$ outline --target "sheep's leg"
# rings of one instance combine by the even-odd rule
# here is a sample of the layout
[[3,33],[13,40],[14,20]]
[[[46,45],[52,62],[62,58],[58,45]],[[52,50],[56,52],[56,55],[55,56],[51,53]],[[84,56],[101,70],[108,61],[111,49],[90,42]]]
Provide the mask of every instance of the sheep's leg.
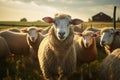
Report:
[[80,80],[83,80],[83,69],[81,65],[80,70]]
[[92,76],[92,75],[90,67],[90,63],[87,64],[88,72],[88,76],[91,80]]

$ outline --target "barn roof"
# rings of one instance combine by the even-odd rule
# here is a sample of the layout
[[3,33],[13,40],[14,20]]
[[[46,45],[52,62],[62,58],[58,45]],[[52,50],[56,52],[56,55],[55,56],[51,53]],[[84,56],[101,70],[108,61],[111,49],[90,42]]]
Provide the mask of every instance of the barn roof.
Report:
[[102,12],[100,12],[95,15],[91,17],[95,17],[100,15],[104,15],[107,16],[111,18],[112,17]]

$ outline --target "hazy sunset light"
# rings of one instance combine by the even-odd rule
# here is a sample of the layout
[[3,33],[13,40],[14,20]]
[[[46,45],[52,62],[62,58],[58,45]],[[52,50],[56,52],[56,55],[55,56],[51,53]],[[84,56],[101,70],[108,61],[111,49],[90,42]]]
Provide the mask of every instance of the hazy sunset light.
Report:
[[32,21],[41,20],[42,17],[47,16],[51,16],[53,17],[55,13],[63,13],[70,14],[73,18],[77,18],[76,17],[81,19],[85,21],[89,20],[87,19],[94,15],[100,12],[103,12],[111,16],[112,18],[113,14],[113,10],[114,6],[117,6],[117,17],[120,17],[120,1],[118,0],[0,0],[0,21],[18,21],[22,18],[24,17],[28,19],[28,21]]

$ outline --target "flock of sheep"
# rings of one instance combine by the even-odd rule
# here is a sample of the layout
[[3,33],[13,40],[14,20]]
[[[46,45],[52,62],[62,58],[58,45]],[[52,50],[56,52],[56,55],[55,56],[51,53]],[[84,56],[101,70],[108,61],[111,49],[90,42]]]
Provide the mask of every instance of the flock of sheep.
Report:
[[[71,19],[71,16],[70,16],[66,14],[56,14],[54,18],[48,17],[44,17],[43,20],[48,23],[50,23],[53,25],[46,29],[42,29],[34,26],[21,29],[16,29],[12,28],[7,30],[4,30],[0,31],[0,80],[4,80],[2,79],[7,76],[7,69],[10,73],[10,65],[8,65],[8,60],[11,54],[12,55],[13,55],[16,62],[18,61],[18,56],[21,56],[22,68],[23,68],[22,73],[26,76],[30,75],[32,74],[24,74],[26,70],[29,72],[34,73],[39,76],[34,78],[33,76],[32,80],[40,80],[40,74],[42,74],[45,80],[68,80],[68,77],[72,74],[76,72],[80,73],[80,80],[84,80],[83,69],[84,69],[82,64],[87,63],[88,71],[88,75],[89,79],[94,79],[94,78],[91,72],[90,65],[91,62],[97,60],[98,56],[99,57],[97,52],[100,48],[104,48],[106,52],[107,56],[100,64],[98,71],[99,76],[100,80],[119,80],[120,78],[120,62],[120,32],[119,30],[115,30],[111,28],[106,28],[100,29],[90,28],[84,29],[83,27],[79,28],[78,29],[76,25],[80,24],[83,22],[79,19]],[[25,80],[25,77],[21,79]],[[77,28],[76,30],[74,29]]]

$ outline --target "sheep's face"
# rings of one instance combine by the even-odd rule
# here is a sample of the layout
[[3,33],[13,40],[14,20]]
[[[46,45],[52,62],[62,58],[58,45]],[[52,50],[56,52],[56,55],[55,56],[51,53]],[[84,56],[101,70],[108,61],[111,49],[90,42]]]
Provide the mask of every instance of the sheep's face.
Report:
[[110,45],[113,41],[114,34],[115,32],[111,29],[108,31],[102,32],[101,36],[100,41],[101,46]]
[[68,17],[69,18],[60,19],[56,18],[54,24],[54,30],[55,34],[58,39],[58,40],[62,41],[66,39],[70,32],[70,18]]
[[64,14],[57,14],[56,13],[55,18],[48,17],[44,17],[43,20],[48,23],[53,23],[54,28],[54,32],[58,40],[63,41],[67,38],[70,32],[70,26],[71,24],[76,25],[77,25],[83,22],[82,20],[78,19],[71,19],[71,16]]
[[29,38],[31,42],[35,42],[38,38],[39,31],[40,33],[42,30],[43,29],[39,29],[35,27],[30,27],[27,29],[23,29],[22,32],[27,33],[27,38]]
[[38,36],[38,31],[36,29],[32,29],[28,31],[28,36],[31,41],[34,42],[37,40]]
[[85,48],[86,48],[90,47],[93,43],[93,38],[94,34],[92,33],[87,34],[89,33],[85,34],[87,33],[84,34],[83,32],[82,37],[83,43]]

